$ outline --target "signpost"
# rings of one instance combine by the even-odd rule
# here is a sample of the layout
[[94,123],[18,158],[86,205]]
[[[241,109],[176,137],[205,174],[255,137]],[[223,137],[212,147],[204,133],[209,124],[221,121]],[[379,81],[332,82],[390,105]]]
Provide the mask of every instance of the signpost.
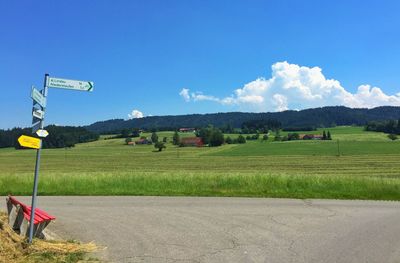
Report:
[[[59,88],[93,92],[94,83],[89,81],[80,81],[49,77],[49,75],[45,73],[44,87],[40,92],[32,85],[31,93],[31,97],[33,100],[32,119],[32,133],[36,133],[39,137],[43,138],[47,137],[49,133],[44,128],[44,120],[47,97],[48,87],[53,88]],[[35,169],[33,190],[29,230],[29,243],[32,243],[34,224],[37,191],[41,152],[42,144],[42,140],[37,138],[36,138],[23,135],[17,139],[21,146],[30,148],[37,149]]]
[[69,89],[83,91],[93,91],[94,83],[89,81],[85,81],[71,80],[58,78],[50,77],[48,79],[47,86],[52,88],[56,88]]
[[31,97],[34,101],[35,102],[41,106],[41,107],[45,108],[46,106],[46,97],[40,92],[35,88],[33,87],[32,86]]
[[24,147],[36,149],[39,149],[41,146],[41,140],[37,138],[27,136],[23,135],[21,135],[18,139],[19,144]]
[[32,124],[32,132],[33,134],[37,132],[35,131],[37,131],[43,127],[41,127],[41,123],[42,121],[40,120]]
[[49,135],[48,131],[43,129],[38,129],[40,130],[36,131],[36,134],[40,137],[44,138],[48,136]]
[[44,111],[33,108],[32,116],[40,120],[42,120],[44,117]]

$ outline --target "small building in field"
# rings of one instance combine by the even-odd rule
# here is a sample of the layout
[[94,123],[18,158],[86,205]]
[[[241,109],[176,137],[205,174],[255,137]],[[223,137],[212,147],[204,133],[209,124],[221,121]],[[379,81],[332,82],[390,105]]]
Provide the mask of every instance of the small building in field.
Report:
[[180,127],[179,132],[194,132],[197,130],[194,128],[181,128]]
[[184,146],[191,146],[200,147],[204,145],[204,144],[201,138],[197,137],[189,137],[185,138],[181,138],[180,143]]
[[300,134],[299,137],[300,140],[322,140],[323,138],[323,136],[322,135],[314,134]]
[[136,144],[140,145],[144,145],[151,144],[151,141],[147,139],[140,139],[134,143],[136,143]]

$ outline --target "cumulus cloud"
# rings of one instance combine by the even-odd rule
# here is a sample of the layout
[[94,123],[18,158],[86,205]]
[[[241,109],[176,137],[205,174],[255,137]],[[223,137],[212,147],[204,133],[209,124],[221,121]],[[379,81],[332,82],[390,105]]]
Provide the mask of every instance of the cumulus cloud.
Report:
[[179,94],[185,101],[189,102],[190,100],[189,89],[183,88]]
[[272,65],[272,73],[269,79],[263,78],[259,78],[244,85],[244,86],[233,91],[231,95],[223,98],[219,98],[211,95],[205,95],[200,92],[192,92],[188,89],[184,89],[179,93],[187,102],[192,101],[211,101],[226,105],[235,105],[243,110],[264,111],[281,111],[291,109],[300,109],[316,107],[341,105],[356,108],[371,108],[385,105],[396,106],[400,106],[400,93],[393,95],[386,95],[380,88],[367,85],[360,85],[356,93],[352,93],[348,91],[342,86],[338,80],[332,79],[328,79],[322,74],[322,68],[301,66],[285,62],[278,62]]
[[140,111],[136,109],[134,109],[129,115],[128,113],[128,117],[129,119],[142,118],[144,117],[144,114]]

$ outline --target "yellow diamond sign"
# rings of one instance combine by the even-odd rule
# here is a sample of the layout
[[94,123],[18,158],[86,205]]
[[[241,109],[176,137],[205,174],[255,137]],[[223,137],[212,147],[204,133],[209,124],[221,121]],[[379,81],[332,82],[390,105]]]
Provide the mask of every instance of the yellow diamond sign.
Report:
[[23,135],[18,138],[18,140],[19,144],[24,147],[38,149],[41,147],[41,141],[40,139],[28,136]]

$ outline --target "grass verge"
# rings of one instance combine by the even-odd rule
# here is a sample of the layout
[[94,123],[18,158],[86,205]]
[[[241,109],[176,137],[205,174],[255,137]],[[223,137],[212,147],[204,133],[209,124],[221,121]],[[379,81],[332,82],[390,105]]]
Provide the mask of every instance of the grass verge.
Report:
[[[0,211],[0,263],[43,263],[58,262],[63,263],[86,262],[86,253],[96,251],[96,246],[92,243],[84,244],[80,244],[76,242],[58,241],[48,241],[35,239],[31,245],[27,244],[25,239],[14,232],[9,226],[7,222],[7,215]],[[92,259],[90,259],[90,262],[99,262]]]
[[[130,173],[102,173],[96,172],[76,175],[66,174],[59,174],[43,175],[40,179],[39,195],[144,195],[167,196],[225,196],[258,197],[342,199],[400,200],[400,182],[399,178],[377,177],[306,175],[299,175],[252,173],[247,174],[243,172],[229,175],[204,173],[178,172],[172,175],[168,172]],[[31,194],[32,178],[31,174],[21,175],[17,177],[0,177],[0,195],[12,194],[17,195],[27,195]]]

